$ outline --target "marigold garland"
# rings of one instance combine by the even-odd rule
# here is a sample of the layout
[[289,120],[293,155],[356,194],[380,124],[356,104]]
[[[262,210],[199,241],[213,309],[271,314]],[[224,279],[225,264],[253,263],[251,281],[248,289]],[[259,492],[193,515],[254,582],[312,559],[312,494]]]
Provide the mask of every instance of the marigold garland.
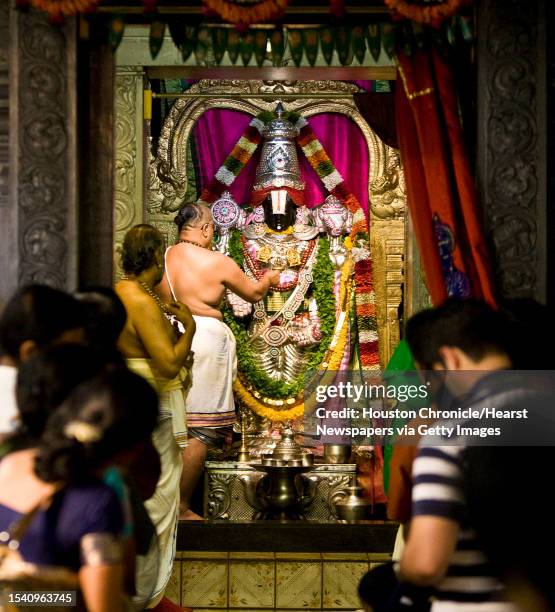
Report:
[[394,12],[395,15],[401,17],[423,24],[435,27],[439,27],[444,20],[454,15],[464,6],[471,4],[472,0],[445,0],[440,4],[429,5],[425,6],[407,2],[406,0],[384,0],[385,5]]
[[51,22],[61,22],[64,18],[72,16],[78,13],[83,13],[92,12],[98,4],[100,0],[29,0],[29,3],[34,7],[47,13]]
[[351,300],[352,282],[351,276],[352,272],[351,260],[347,259],[341,271],[339,301],[338,301],[341,306],[340,316],[344,315],[342,320],[341,327],[336,330],[330,344],[329,355],[322,364],[320,370],[325,369],[335,371],[339,370],[345,354],[349,328],[349,313]]
[[203,0],[206,7],[217,14],[224,20],[230,23],[249,25],[255,23],[262,23],[279,19],[285,11],[288,5],[288,0],[262,0],[254,4],[243,6],[229,0]]
[[234,383],[234,390],[239,400],[256,414],[273,422],[283,422],[300,418],[304,413],[304,403],[302,402],[290,408],[282,409],[274,409],[260,402],[248,391],[238,377]]

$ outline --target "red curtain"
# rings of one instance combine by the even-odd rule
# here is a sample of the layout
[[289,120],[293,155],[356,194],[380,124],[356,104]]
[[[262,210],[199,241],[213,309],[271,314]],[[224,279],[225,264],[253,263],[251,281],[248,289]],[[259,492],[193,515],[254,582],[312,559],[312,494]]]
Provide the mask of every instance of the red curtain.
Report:
[[[368,210],[368,184],[369,154],[367,144],[359,127],[347,116],[334,113],[322,113],[309,118],[309,122],[319,140],[352,192],[357,197],[366,215]],[[225,109],[210,109],[199,118],[193,129],[197,153],[200,160],[199,192],[212,181],[213,177],[248,125],[252,117],[243,112]],[[312,168],[302,151],[298,150],[301,174],[305,184],[305,203],[309,208],[321,204],[328,195],[322,182]],[[258,164],[260,151],[257,151],[229,189],[239,204],[250,204],[252,187],[255,181],[256,168]]]
[[406,180],[408,202],[422,259],[428,287],[434,304],[440,304],[447,296],[482,298],[495,305],[495,294],[490,263],[480,220],[480,214],[473,178],[465,152],[462,129],[459,119],[455,87],[451,71],[445,59],[437,51],[417,51],[412,56],[399,53],[398,78],[396,93],[396,118],[398,139]]

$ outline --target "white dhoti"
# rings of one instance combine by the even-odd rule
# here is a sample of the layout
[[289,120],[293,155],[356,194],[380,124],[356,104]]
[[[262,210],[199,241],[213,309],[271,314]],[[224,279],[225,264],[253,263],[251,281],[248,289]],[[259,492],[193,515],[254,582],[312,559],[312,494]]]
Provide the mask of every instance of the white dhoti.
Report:
[[235,421],[235,408],[233,394],[233,383],[237,372],[236,343],[234,335],[228,326],[217,318],[202,316],[195,316],[196,330],[192,343],[194,358],[191,374],[191,387],[186,399],[187,424],[189,428],[208,427],[219,427],[232,425]]
[[137,558],[136,579],[137,598],[133,602],[139,609],[152,608],[160,601],[171,575],[175,556],[179,505],[180,482],[183,464],[182,459],[182,449],[187,443],[187,433],[185,403],[187,373],[184,368],[176,379],[168,380],[154,375],[150,360],[137,358],[127,359],[128,368],[146,379],[158,392],[160,403],[159,422],[153,434],[153,443],[160,456],[161,472],[154,495],[145,502],[145,508],[156,529],[158,544],[147,555]]

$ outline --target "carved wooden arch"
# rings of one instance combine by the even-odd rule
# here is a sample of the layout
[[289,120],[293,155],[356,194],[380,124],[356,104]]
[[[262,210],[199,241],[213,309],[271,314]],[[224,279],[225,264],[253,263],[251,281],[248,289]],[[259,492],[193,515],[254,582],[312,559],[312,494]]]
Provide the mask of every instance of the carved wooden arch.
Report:
[[[180,98],[176,100],[162,127],[156,158],[149,160],[149,184],[146,206],[146,221],[155,225],[169,236],[175,211],[181,206],[188,188],[186,172],[189,136],[197,120],[209,109],[222,108],[241,111],[254,116],[265,110],[270,111],[275,108],[278,93],[316,94],[314,98],[306,97],[284,100],[286,109],[300,113],[306,117],[328,112],[346,115],[359,127],[366,141],[369,152],[369,221],[374,270],[374,282],[376,290],[381,362],[385,365],[399,340],[399,308],[402,301],[404,273],[405,234],[404,230],[405,202],[404,184],[398,152],[381,141],[359,112],[352,98],[326,99],[325,93],[354,93],[359,89],[354,85],[338,81],[311,81],[295,83],[256,81],[234,81],[202,80],[187,91],[193,93],[210,93],[210,98]],[[248,98],[249,93],[256,94],[267,93],[273,95],[271,99]]]

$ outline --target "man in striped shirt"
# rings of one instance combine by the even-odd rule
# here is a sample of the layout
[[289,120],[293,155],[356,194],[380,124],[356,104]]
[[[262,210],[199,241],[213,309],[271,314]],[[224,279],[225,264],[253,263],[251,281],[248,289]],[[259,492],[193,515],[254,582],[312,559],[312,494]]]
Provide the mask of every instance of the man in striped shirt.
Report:
[[[512,604],[502,601],[502,585],[497,579],[477,543],[472,528],[468,523],[462,484],[462,454],[464,442],[440,446],[436,439],[425,438],[421,441],[413,469],[412,514],[407,542],[401,559],[399,573],[402,580],[419,586],[434,586],[436,594],[431,610],[439,612],[466,610],[489,612],[503,612],[515,609]],[[456,406],[471,405],[479,392],[482,403],[485,399],[479,388],[487,381],[488,372],[512,367],[506,348],[507,329],[502,318],[484,303],[473,300],[448,300],[445,304],[435,309],[435,319],[427,335],[428,348],[434,353],[433,370],[445,371],[445,381],[453,395],[465,399]],[[454,426],[452,422],[439,422],[435,425]]]

